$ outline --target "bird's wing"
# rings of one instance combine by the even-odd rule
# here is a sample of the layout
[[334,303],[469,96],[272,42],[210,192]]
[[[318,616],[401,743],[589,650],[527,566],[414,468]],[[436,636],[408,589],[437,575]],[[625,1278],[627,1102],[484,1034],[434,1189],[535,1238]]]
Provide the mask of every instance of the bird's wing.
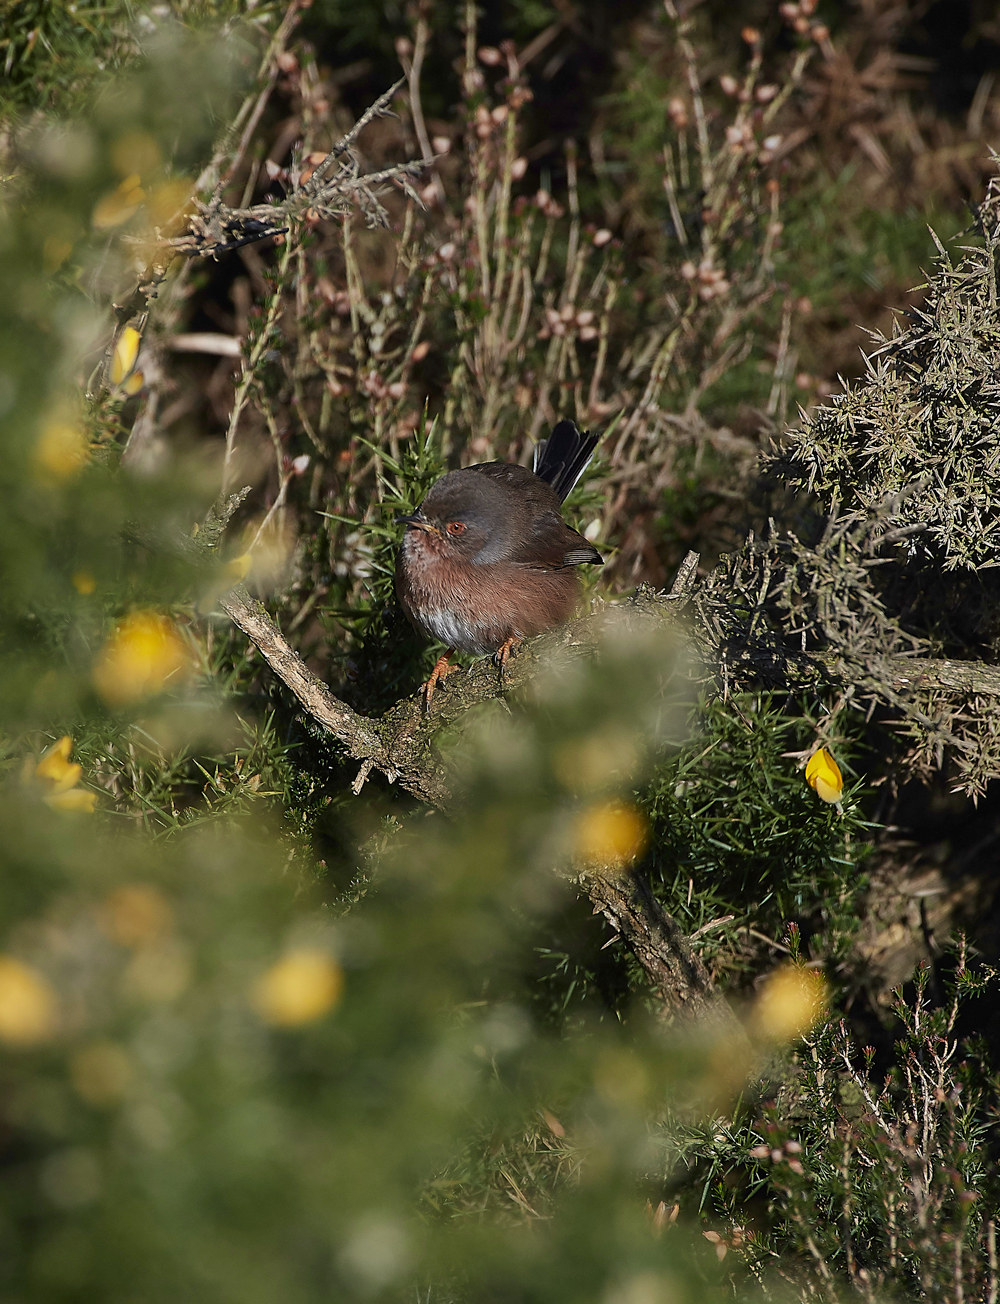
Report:
[[[488,561],[504,560],[536,567],[557,568],[588,563],[602,564],[603,559],[597,550],[562,519],[557,491],[548,483],[526,468],[514,463],[495,462],[473,465],[466,469],[488,477],[510,487],[510,542],[502,554],[492,551]],[[589,461],[595,437],[577,476]]]
[[512,553],[509,559],[514,562],[551,569],[590,563],[603,564],[603,557],[584,537],[565,523],[556,512],[536,519],[532,530],[524,536],[520,544]]

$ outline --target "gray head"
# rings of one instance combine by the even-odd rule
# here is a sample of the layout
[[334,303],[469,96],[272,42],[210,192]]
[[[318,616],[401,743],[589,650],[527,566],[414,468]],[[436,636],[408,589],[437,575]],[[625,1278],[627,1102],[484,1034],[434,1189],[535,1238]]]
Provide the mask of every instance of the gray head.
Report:
[[436,553],[456,559],[481,564],[500,559],[510,552],[516,539],[522,509],[508,486],[468,468],[449,472],[435,483],[416,513],[396,518],[410,529],[425,532],[434,539]]

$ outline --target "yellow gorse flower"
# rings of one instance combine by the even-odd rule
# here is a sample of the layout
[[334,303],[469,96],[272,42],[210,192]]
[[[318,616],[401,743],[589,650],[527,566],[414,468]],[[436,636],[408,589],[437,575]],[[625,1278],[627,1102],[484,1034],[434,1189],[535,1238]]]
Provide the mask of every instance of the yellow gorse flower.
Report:
[[14,1047],[28,1047],[48,1040],[56,1030],[58,1022],[58,1002],[55,992],[42,974],[32,967],[9,955],[0,955],[0,1041]]
[[53,809],[73,813],[93,813],[97,794],[77,787],[82,775],[82,766],[69,760],[72,749],[72,739],[67,734],[50,746],[32,768],[29,761],[25,776],[28,783],[39,785],[44,801]]
[[145,197],[145,192],[141,185],[141,177],[137,174],[128,175],[115,189],[105,194],[96,204],[92,216],[93,226],[99,230],[106,230],[122,224],[130,219],[136,212]]
[[126,326],[116,341],[110,364],[110,380],[113,387],[120,388],[125,394],[132,395],[140,390],[144,382],[143,373],[134,371],[141,342],[141,333],[133,326]]
[[339,1000],[343,987],[343,973],[339,965],[326,952],[316,949],[302,948],[291,951],[269,968],[258,980],[252,992],[253,1004],[264,1021],[276,1026],[293,1027],[315,1021],[331,1010]]
[[821,748],[809,758],[806,768],[805,775],[807,782],[825,803],[840,803],[843,792],[843,780],[841,772],[836,762],[826,748]]
[[789,962],[768,976],[752,1008],[750,1020],[751,1031],[760,1039],[774,1043],[788,1042],[805,1035],[825,1016],[829,1001],[828,987],[823,974]]
[[622,870],[641,855],[647,846],[649,835],[648,824],[642,812],[632,806],[613,801],[593,805],[584,809],[577,818],[572,833],[574,854],[578,862],[600,865],[601,867]]
[[169,618],[150,610],[141,610],[132,613],[119,624],[100,652],[93,671],[93,682],[100,696],[111,706],[123,706],[160,692],[170,683],[182,680],[191,668],[192,660],[188,647]]
[[90,460],[90,449],[82,424],[68,413],[58,413],[46,420],[40,429],[34,448],[35,469],[39,479],[49,483],[69,480],[78,475]]
[[146,210],[149,226],[163,234],[173,234],[183,226],[185,215],[190,210],[194,187],[191,181],[185,178],[171,178],[150,189],[146,198]]

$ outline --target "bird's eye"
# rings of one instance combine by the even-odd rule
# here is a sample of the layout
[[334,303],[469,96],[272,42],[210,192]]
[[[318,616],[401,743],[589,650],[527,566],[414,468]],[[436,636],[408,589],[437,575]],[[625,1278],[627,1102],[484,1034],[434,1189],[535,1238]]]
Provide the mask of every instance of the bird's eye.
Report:
[[460,521],[454,521],[446,524],[446,529],[449,534],[453,536],[458,536],[464,533],[467,528],[466,524]]

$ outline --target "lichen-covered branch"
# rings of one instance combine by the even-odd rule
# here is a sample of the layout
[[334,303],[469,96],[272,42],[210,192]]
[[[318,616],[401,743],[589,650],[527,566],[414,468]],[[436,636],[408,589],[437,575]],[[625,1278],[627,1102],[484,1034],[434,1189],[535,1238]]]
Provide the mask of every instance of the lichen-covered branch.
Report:
[[332,694],[326,685],[312,673],[269,618],[262,604],[251,596],[242,585],[220,598],[220,606],[253,643],[273,671],[292,692],[309,714],[350,750],[351,754],[375,761],[382,769],[388,766],[374,722],[358,714]]

